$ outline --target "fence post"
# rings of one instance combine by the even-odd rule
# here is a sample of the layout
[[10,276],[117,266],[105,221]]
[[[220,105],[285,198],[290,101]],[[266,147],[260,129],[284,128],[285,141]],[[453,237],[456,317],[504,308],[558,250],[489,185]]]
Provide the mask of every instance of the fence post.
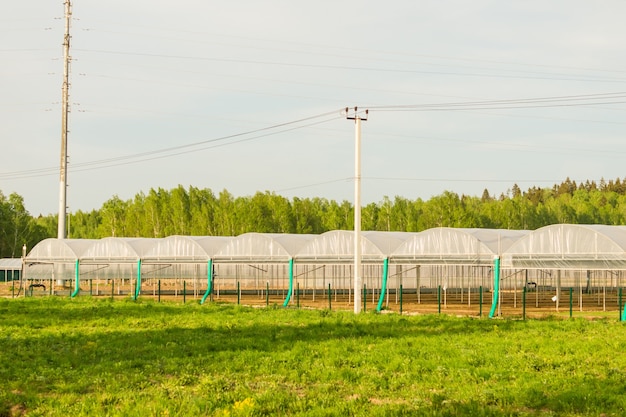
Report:
[[441,311],[441,285],[439,285],[438,288],[437,296],[438,308],[438,312],[440,315]]
[[328,286],[328,296],[329,310],[332,310],[332,300],[331,287],[331,283],[329,283]]
[[365,313],[366,309],[366,305],[367,295],[366,284],[364,284],[363,287],[363,310]]
[[569,289],[569,317],[572,318],[573,312],[572,313],[573,305],[573,289],[571,286]]
[[523,289],[522,298],[523,312],[522,316],[524,321],[526,318],[526,295],[527,291],[526,284]]

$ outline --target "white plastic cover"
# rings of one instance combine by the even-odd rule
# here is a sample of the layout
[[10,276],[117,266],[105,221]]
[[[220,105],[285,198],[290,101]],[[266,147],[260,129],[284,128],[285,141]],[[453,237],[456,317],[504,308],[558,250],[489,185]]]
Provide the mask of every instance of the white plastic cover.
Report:
[[214,257],[215,253],[229,242],[233,238],[212,236],[205,237],[183,236],[176,235],[154,240],[149,248],[143,254],[142,259],[143,263],[155,261],[162,262],[171,262],[189,263],[205,262]]
[[557,224],[544,227],[531,232],[511,246],[503,256],[502,266],[507,268],[566,269],[626,269],[626,226]]
[[137,262],[145,252],[146,252],[160,239],[130,238],[115,238],[111,237],[93,241],[81,255],[80,262],[109,262],[120,263]]
[[425,230],[414,235],[397,248],[391,255],[392,260],[428,264],[466,264],[475,265],[479,264],[486,265],[493,263],[494,256],[500,255],[518,239],[526,235],[528,231],[497,229],[451,228],[444,227]]
[[230,239],[221,249],[216,252],[214,259],[221,262],[239,261],[262,262],[286,262],[293,257],[296,252],[309,241],[313,239],[316,235],[276,234],[246,233]]
[[85,239],[60,239],[49,238],[38,243],[28,254],[26,260],[27,263],[47,262],[74,262],[83,256],[83,254],[95,240]]
[[217,252],[223,248],[234,237],[228,236],[191,236],[190,238],[198,243],[204,250],[210,258],[213,258]]
[[365,238],[371,242],[382,252],[385,257],[390,257],[398,247],[408,240],[418,234],[414,232],[394,232],[372,231],[365,231],[361,233]]
[[[354,257],[354,232],[343,230],[336,230],[327,232],[317,236],[299,251],[294,258],[296,261],[309,262],[330,262],[349,263],[353,261]],[[361,233],[361,252],[363,261],[380,261],[389,256],[390,252],[401,244],[404,238],[413,235],[409,234],[390,232],[375,232],[371,231]]]
[[4,271],[15,270],[21,270],[22,264],[22,259],[20,258],[3,258],[1,259],[0,260],[0,270]]
[[[502,268],[602,269],[626,269],[626,226],[586,225],[571,225],[561,224],[548,226],[531,232],[512,230],[437,228],[417,233],[377,232],[365,231],[361,234],[361,251],[364,262],[379,262],[388,257],[391,262],[428,264],[491,265],[494,255],[502,256]],[[26,257],[27,267],[37,264],[71,264],[77,260],[90,264],[104,263],[111,264],[136,262],[140,259],[150,262],[194,263],[206,261],[211,258],[218,262],[266,262],[283,263],[293,258],[297,262],[351,263],[354,255],[354,231],[337,230],[315,235],[267,234],[249,233],[234,237],[197,237],[173,236],[161,239],[127,238],[107,238],[98,240],[78,239],[46,239],[38,243]]]

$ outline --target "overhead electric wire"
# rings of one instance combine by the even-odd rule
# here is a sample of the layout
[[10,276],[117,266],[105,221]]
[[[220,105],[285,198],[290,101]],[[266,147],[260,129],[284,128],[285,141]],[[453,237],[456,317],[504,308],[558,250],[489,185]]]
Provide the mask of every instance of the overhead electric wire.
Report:
[[518,79],[529,79],[562,81],[597,82],[626,83],[626,79],[618,78],[581,78],[577,75],[572,77],[568,76],[563,77],[510,75],[472,73],[441,71],[431,71],[411,69],[389,68],[383,68],[359,66],[319,64],[286,62],[254,60],[209,57],[182,55],[159,54],[153,53],[121,51],[94,49],[74,48],[74,51],[90,53],[157,58],[218,62],[224,62],[242,64],[267,65],[291,67],[359,71],[383,72],[396,73],[408,73],[432,75],[444,75],[489,78]]
[[504,106],[495,106],[475,107],[461,108],[463,107],[453,108],[439,108],[435,107],[427,108],[420,108],[390,109],[373,109],[370,111],[387,112],[432,112],[445,110],[446,111],[459,111],[482,110],[495,110],[518,109],[548,108],[569,107],[591,106],[596,105],[607,105],[626,104],[626,101],[615,101],[613,102],[591,103],[580,103],[566,104],[562,103],[558,104],[530,105]]
[[[367,177],[360,177],[364,181],[396,181],[419,182],[463,182],[467,183],[478,182],[487,184],[492,183],[499,183],[520,184],[529,183],[533,184],[544,183],[557,184],[563,181],[562,179],[557,180],[541,179],[486,179],[450,178],[434,178],[412,177]],[[345,177],[341,178],[296,186],[287,187],[274,190],[274,192],[280,193],[290,191],[309,188],[341,182],[348,182],[354,180],[354,177]],[[601,180],[593,180],[598,182]]]
[[434,103],[422,104],[365,106],[369,111],[421,111],[482,110],[532,108],[553,107],[563,107],[593,105],[618,104],[624,104],[626,101],[606,101],[598,102],[593,100],[605,100],[626,99],[626,92],[615,92],[611,93],[600,93],[584,95],[540,97],[503,100],[495,100]]
[[[244,138],[226,143],[221,143],[209,146],[201,147],[197,149],[190,149],[179,152],[139,159],[135,161],[117,162],[113,162],[109,164],[97,163],[99,164],[93,163],[90,165],[103,165],[89,168],[85,167],[86,163],[81,165],[80,169],[75,169],[72,171],[77,172],[91,170],[138,163],[172,157],[199,151],[221,147],[254,140],[287,132],[317,125],[341,118],[339,116],[335,117],[300,126],[290,128],[255,136]],[[207,143],[212,142],[216,142],[224,138],[219,138],[211,141],[204,141]]]
[[[484,146],[490,146],[492,150],[496,147],[502,149],[520,152],[537,152],[576,155],[581,153],[588,154],[599,154],[607,156],[612,156],[622,158],[626,151],[617,151],[612,149],[594,148],[578,148],[569,146],[565,149],[557,146],[547,146],[543,144],[540,146],[526,143],[512,142],[498,142],[482,140],[473,140],[438,137],[417,136],[402,134],[379,133],[378,136],[388,138],[404,138],[408,139],[395,142],[406,143],[410,141],[419,142],[438,143],[449,142],[475,146],[479,145]],[[371,132],[375,135],[377,133]]]
[[[283,38],[277,39],[272,39],[229,34],[190,30],[183,30],[161,26],[141,25],[134,25],[122,24],[115,22],[92,19],[92,22],[100,22],[109,25],[120,26],[127,30],[129,27],[178,33],[188,34],[193,36],[192,42],[198,42],[199,36],[208,36],[243,40],[245,44],[239,46],[247,48],[250,48],[251,42],[292,45],[298,47],[298,50],[293,52],[301,52],[303,47],[320,49],[325,51],[329,49],[353,53],[358,52],[364,53],[368,58],[375,54],[394,56],[423,58],[465,62],[476,62],[500,65],[510,65],[516,67],[521,67],[552,68],[562,70],[591,71],[593,72],[616,73],[625,74],[625,70],[614,70],[603,68],[596,68],[559,65],[541,64],[499,60],[439,55],[415,53],[404,51],[383,50],[350,46],[342,46],[334,44],[317,44],[306,42],[301,42]],[[149,33],[144,33],[143,36],[156,36]],[[177,38],[169,38],[169,40],[180,42]],[[345,53],[339,56],[346,57]],[[309,50],[303,53],[311,53]],[[89,31],[92,29],[83,29]]]
[[331,180],[324,181],[311,184],[296,186],[284,188],[277,190],[274,191],[276,192],[282,192],[289,191],[306,188],[316,187],[316,186],[332,184],[333,183],[350,181],[354,179],[354,177],[345,177],[343,178],[339,178]]
[[[142,78],[134,78],[113,76],[100,74],[92,74],[91,77],[94,77],[106,79],[149,83],[161,85],[166,85],[193,88],[200,88],[215,91],[224,91],[241,94],[256,95],[267,97],[273,97],[307,99],[321,101],[328,101],[328,98],[324,97],[317,97],[289,94],[279,94],[274,92],[262,91],[257,91],[231,88],[211,86],[204,84],[194,84],[175,82],[167,82]],[[335,101],[341,102],[339,99]]]
[[[175,38],[144,33],[122,32],[106,30],[95,30],[100,33],[108,33],[126,36],[131,35],[137,35],[151,38],[162,39],[178,42],[197,43],[215,45],[230,48],[252,49],[256,51],[262,50],[294,54],[303,54],[309,57],[313,55],[355,60],[379,61],[389,63],[405,65],[415,65],[435,67],[450,67],[454,64],[443,63],[423,62],[372,57],[372,52],[362,56],[351,56],[344,53],[313,52],[305,49],[281,49],[273,47],[265,47],[251,44],[249,41],[244,44],[228,43],[223,43],[196,38],[192,39]],[[480,67],[464,65],[453,65],[456,67],[472,70],[487,71],[496,71],[512,73],[568,77],[573,76],[584,77],[584,75],[576,74],[569,74],[513,69]],[[403,55],[409,57],[435,59],[447,59],[442,57],[423,55]],[[498,62],[486,61],[493,64]],[[570,68],[573,70],[580,70],[582,69]],[[582,70],[592,71],[586,68]],[[620,71],[612,71],[616,73],[620,73]],[[497,65],[504,65],[502,62]]]
[[[342,109],[337,109],[333,111],[261,128],[234,134],[187,144],[138,153],[81,163],[71,164],[71,173],[131,164],[176,156],[192,152],[225,146],[279,134],[328,122],[343,116],[337,116],[312,123],[297,126],[277,131],[272,130],[320,118],[339,113]],[[50,167],[28,170],[0,173],[0,179],[20,179],[58,174],[58,167]],[[241,139],[209,146],[203,146],[242,137]],[[250,137],[245,137],[253,134],[270,131],[270,132]]]
[[[581,95],[555,96],[514,99],[439,103],[408,105],[370,106],[356,109],[356,114],[363,114],[367,111],[440,111],[498,109],[533,108],[626,103],[626,101],[605,101],[626,98],[626,92],[612,92]],[[197,151],[243,142],[320,124],[336,119],[337,117],[278,131],[246,138],[248,136],[336,114],[341,110],[337,109],[332,111],[287,122],[261,128],[192,143],[138,153],[80,163],[72,164],[72,171],[83,171],[131,164],[170,157]],[[58,167],[50,167],[27,170],[0,173],[0,179],[18,179],[52,175],[58,172]],[[243,138],[225,144],[213,145],[218,142],[222,142],[237,138]]]
[[421,178],[403,177],[362,177],[363,180],[395,181],[404,181],[427,182],[478,182],[491,183],[495,182],[500,183],[540,183],[544,182],[557,183],[563,180],[545,180],[505,179],[479,179],[457,178],[427,178],[419,177]]

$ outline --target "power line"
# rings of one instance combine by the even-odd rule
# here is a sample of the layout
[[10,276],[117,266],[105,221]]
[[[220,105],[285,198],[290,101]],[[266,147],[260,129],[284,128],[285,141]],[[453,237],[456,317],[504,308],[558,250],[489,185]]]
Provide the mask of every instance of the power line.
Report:
[[568,77],[557,76],[521,75],[511,75],[476,73],[451,71],[433,71],[409,69],[385,68],[322,64],[310,64],[286,62],[253,60],[207,57],[184,55],[156,54],[149,53],[75,48],[75,50],[81,52],[128,56],[202,61],[235,63],[242,64],[269,65],[302,68],[310,68],[340,70],[363,71],[395,73],[407,73],[431,75],[443,75],[488,78],[515,79],[528,79],[562,81],[595,82],[626,83],[626,79],[618,78],[589,78],[576,76]]
[[[79,172],[132,164],[177,156],[193,152],[225,146],[275,135],[324,123],[340,118],[341,108],[333,111],[273,125],[248,131],[187,144],[138,153],[74,164],[72,164],[72,172]],[[52,175],[58,169],[50,167],[4,173],[0,173],[0,179],[21,179]],[[272,131],[289,126],[325,117],[323,120],[276,131]],[[237,138],[241,139],[224,143],[218,143]],[[330,118],[326,117],[334,114],[335,116]],[[251,137],[245,136],[259,134]],[[257,133],[268,132],[264,134]]]
[[584,95],[558,96],[527,98],[518,99],[454,102],[421,104],[395,105],[367,106],[370,110],[377,111],[423,111],[478,110],[508,109],[531,108],[580,106],[591,105],[624,104],[625,101],[605,101],[612,100],[626,99],[626,92],[613,92],[611,93],[600,93]]
[[[405,65],[418,65],[434,67],[449,67],[454,66],[466,69],[484,71],[496,71],[510,73],[526,74],[550,76],[560,76],[564,77],[573,76],[584,77],[584,75],[576,74],[569,75],[561,73],[547,72],[513,69],[480,67],[445,63],[419,62],[406,60],[390,59],[372,57],[372,53],[365,50],[360,51],[368,54],[363,56],[351,56],[344,53],[313,52],[309,50],[301,49],[283,49],[272,47],[254,45],[249,42],[244,44],[228,43],[222,43],[214,41],[207,41],[196,37],[192,39],[175,38],[144,33],[130,32],[124,32],[105,30],[96,30],[100,33],[108,33],[122,35],[126,36],[131,35],[136,35],[158,39],[163,39],[180,42],[197,43],[224,46],[231,48],[253,49],[254,51],[265,50],[275,52],[282,52],[294,54],[305,54],[309,57],[312,55],[357,60],[377,61]],[[471,59],[463,59],[429,55],[415,54],[403,54],[374,51],[388,55],[421,58],[451,60],[470,62],[470,61],[502,65],[521,65],[541,67],[551,67],[546,65],[535,65],[531,64],[507,63],[495,61]],[[625,71],[613,71],[587,68],[563,67],[552,66],[554,68],[576,70],[592,71],[610,73],[625,73]],[[343,48],[334,46],[329,48],[341,50],[348,50],[348,48]],[[258,42],[258,39],[250,39]],[[351,53],[356,50],[350,49]],[[324,50],[329,49],[327,46]]]
[[[517,184],[546,184],[557,185],[563,182],[563,179],[491,179],[485,178],[479,179],[457,178],[437,178],[415,177],[361,177],[365,181],[381,181],[408,182],[451,183],[482,183],[486,185],[496,183],[507,183],[512,185]],[[298,190],[336,183],[353,181],[354,177],[345,177],[330,180],[278,189],[273,192],[280,193],[291,191]],[[599,183],[601,179],[587,179],[584,181],[591,181]],[[579,183],[583,183],[581,180]]]
[[[158,159],[172,157],[196,151],[234,144],[321,124],[336,119],[343,109],[337,109],[332,111],[252,130],[191,143],[144,152],[85,162],[72,164],[72,171],[84,171],[138,163]],[[583,95],[553,96],[498,100],[437,103],[431,104],[372,106],[366,107],[373,111],[418,111],[481,110],[486,108],[500,109],[587,105],[593,105],[613,103],[623,103],[619,101],[607,102],[601,100],[626,98],[626,92],[613,92],[611,93],[599,93]],[[52,175],[56,169],[51,167],[0,173],[0,179],[20,179]],[[337,116],[317,122],[269,133],[246,138],[247,136],[269,131],[325,117],[337,114]],[[238,138],[242,139],[221,144],[215,144]],[[471,141],[475,143],[484,143],[493,144],[493,142]],[[529,145],[511,144],[515,146],[527,146]]]
[[495,183],[547,183],[545,182],[553,183],[558,182],[563,180],[550,180],[546,179],[542,180],[522,179],[479,179],[457,178],[434,178],[412,177],[363,177],[364,180],[383,181],[397,181],[420,182],[459,182],[463,183],[465,182],[470,183],[474,182]]
[[[244,142],[250,141],[261,138],[275,135],[291,131],[313,126],[328,122],[339,118],[339,116],[312,123],[306,125],[298,126],[274,132],[267,133],[237,140],[226,143],[215,144],[210,146],[206,146],[195,149],[189,149],[174,153],[169,153],[165,155],[161,155],[143,158],[135,161],[117,162],[113,161],[111,163],[100,166],[89,168],[85,167],[73,171],[84,171],[133,164],[178,156],[202,150],[212,149]],[[223,140],[225,138],[220,138],[208,141],[204,143],[211,143]],[[88,164],[93,165],[101,165],[101,163],[86,163],[81,165],[81,167]],[[123,159],[129,159],[129,157],[119,158],[120,161]],[[234,136],[242,136],[239,134],[237,135],[231,135],[230,139]],[[156,154],[156,151],[151,154]]]
[[[291,52],[302,52],[303,47],[346,52],[360,52],[365,54],[364,58],[370,59],[373,54],[414,58],[424,58],[458,62],[475,62],[499,65],[510,65],[517,67],[543,68],[565,70],[587,71],[625,74],[625,70],[613,70],[602,68],[583,67],[560,65],[541,64],[478,58],[472,57],[439,55],[407,52],[406,50],[400,51],[359,48],[352,46],[346,47],[334,44],[317,44],[306,42],[300,42],[285,38],[275,39],[244,36],[240,34],[236,35],[228,35],[221,33],[191,30],[183,30],[161,26],[141,25],[131,25],[92,19],[92,21],[121,26],[125,29],[132,27],[143,29],[154,30],[193,35],[192,42],[207,42],[198,40],[204,36],[208,36],[242,40],[244,44],[239,46],[249,48],[251,42],[291,45],[297,47],[297,50]],[[143,36],[156,36],[149,33],[144,33]],[[168,38],[172,40],[181,41],[177,38]],[[338,56],[346,57],[345,52]],[[303,53],[311,54],[310,50]]]
[[339,178],[315,183],[284,188],[274,191],[277,192],[282,192],[295,190],[300,189],[316,187],[318,186],[331,184],[341,182],[348,182],[354,180],[354,177],[346,177],[342,178]]

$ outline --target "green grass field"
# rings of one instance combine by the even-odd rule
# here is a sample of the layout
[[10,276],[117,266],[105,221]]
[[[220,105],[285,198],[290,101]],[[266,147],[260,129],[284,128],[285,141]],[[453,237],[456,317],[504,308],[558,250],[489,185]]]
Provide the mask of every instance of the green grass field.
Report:
[[355,317],[354,313],[274,308],[255,309],[223,304],[189,304],[100,300],[83,297],[77,299],[55,298],[0,299],[0,416],[261,416],[268,415],[345,416],[501,416],[620,416],[626,414],[626,328],[614,318],[590,321],[585,319],[516,321],[461,318],[441,315],[413,316],[366,313]]

